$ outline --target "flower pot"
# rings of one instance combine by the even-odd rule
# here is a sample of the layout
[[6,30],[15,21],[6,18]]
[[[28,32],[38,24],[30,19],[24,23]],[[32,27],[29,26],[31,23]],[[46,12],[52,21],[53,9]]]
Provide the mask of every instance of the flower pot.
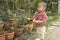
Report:
[[12,23],[16,20],[12,18],[11,18],[8,20]]
[[28,30],[32,30],[33,28],[33,22],[32,24],[28,24]]
[[17,28],[15,31],[16,36],[17,35],[21,35],[23,32],[23,28]]
[[5,34],[1,34],[3,35],[0,35],[0,40],[5,40]]
[[6,39],[10,40],[14,38],[14,32],[7,32],[6,35]]
[[19,21],[19,19],[15,19],[11,18],[10,20],[9,18],[9,22],[12,24],[10,25],[17,25]]

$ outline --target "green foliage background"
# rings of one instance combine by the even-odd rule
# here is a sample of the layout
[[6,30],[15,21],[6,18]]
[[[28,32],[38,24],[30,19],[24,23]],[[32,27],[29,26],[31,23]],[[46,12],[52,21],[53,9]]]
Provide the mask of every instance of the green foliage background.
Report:
[[[58,2],[58,0],[0,0],[0,10],[7,11],[8,9],[13,10],[23,9],[27,12],[30,13],[32,9],[33,10],[35,11],[39,2],[43,2],[43,1],[47,3],[47,10],[51,11],[52,7],[51,3],[54,2]],[[56,8],[55,7],[55,9],[56,9]]]
[[[37,6],[39,2],[46,2],[47,3],[47,10],[45,10],[52,13],[57,13],[57,10],[58,10],[58,0],[0,0],[0,17],[4,16],[3,17],[6,17],[7,18],[7,17],[10,18],[10,17],[15,18],[15,17],[18,18],[16,15],[19,15],[20,18],[23,19],[20,17],[20,14],[23,14],[26,15],[27,17],[33,17],[35,11],[36,11]],[[53,2],[54,4],[52,4]],[[8,10],[10,10],[9,12]],[[15,16],[13,16],[14,14]],[[9,17],[9,16],[11,16]],[[10,12],[10,13],[9,13]],[[10,14],[11,14],[11,15]]]

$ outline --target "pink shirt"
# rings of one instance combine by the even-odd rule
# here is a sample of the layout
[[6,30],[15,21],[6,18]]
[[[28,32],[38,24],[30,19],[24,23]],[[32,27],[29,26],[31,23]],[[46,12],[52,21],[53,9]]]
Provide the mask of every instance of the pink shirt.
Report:
[[48,17],[46,14],[46,12],[40,12],[42,13],[36,12],[35,11],[34,19],[37,20],[41,20],[43,22],[41,23],[36,23],[38,27],[45,25],[47,21]]

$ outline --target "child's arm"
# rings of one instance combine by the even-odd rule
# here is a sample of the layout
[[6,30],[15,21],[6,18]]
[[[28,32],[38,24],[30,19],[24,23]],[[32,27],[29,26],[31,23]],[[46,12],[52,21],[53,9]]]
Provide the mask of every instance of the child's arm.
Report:
[[[32,19],[32,21],[38,23],[42,22],[43,21]],[[31,18],[26,18],[29,20],[31,20]]]

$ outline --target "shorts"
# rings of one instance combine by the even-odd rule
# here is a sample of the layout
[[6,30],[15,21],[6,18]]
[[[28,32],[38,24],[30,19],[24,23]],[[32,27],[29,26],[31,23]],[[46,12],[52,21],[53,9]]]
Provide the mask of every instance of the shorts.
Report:
[[39,38],[44,40],[46,31],[46,27],[44,26],[42,27],[37,27],[37,32],[36,30],[37,35]]

